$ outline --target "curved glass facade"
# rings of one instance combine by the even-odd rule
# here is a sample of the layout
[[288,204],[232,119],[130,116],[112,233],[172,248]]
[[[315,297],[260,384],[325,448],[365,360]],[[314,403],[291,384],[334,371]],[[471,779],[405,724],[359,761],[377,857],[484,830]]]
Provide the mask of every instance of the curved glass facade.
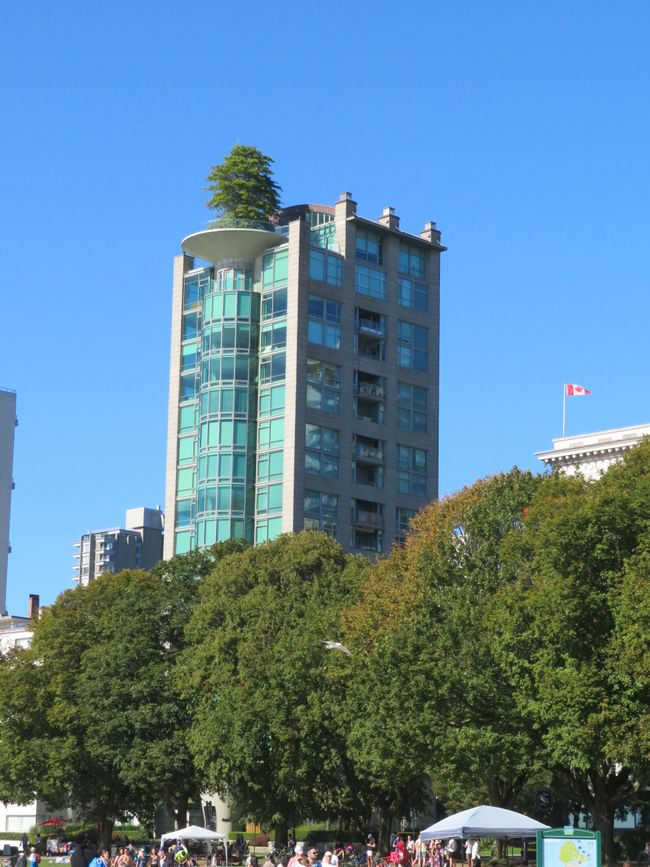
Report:
[[253,542],[257,390],[256,386],[258,361],[259,295],[253,291],[253,269],[235,268],[207,268],[187,275],[185,282],[181,361],[181,401],[179,423],[175,553],[181,553],[196,547],[202,548],[230,538],[245,538]]

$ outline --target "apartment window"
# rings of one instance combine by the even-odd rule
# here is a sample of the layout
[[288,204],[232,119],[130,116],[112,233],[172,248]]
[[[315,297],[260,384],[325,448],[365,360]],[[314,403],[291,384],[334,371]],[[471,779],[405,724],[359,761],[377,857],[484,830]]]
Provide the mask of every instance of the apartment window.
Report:
[[324,531],[334,537],[336,536],[338,515],[338,495],[312,490],[305,490],[304,499],[304,528]]
[[400,367],[426,372],[428,365],[428,328],[399,320],[398,325],[398,335],[397,362]]
[[329,222],[321,225],[311,227],[310,234],[310,245],[328,250],[337,250],[336,233],[336,227],[334,222]]
[[339,287],[343,285],[343,261],[340,256],[311,247],[309,254],[309,275],[311,279],[331,285]]
[[258,423],[258,448],[262,450],[278,448],[282,446],[284,442],[284,417],[275,419],[271,419],[267,421],[262,421]]
[[232,269],[222,269],[217,272],[216,287],[218,292],[232,292],[235,290],[250,292],[252,289],[252,273],[250,270]]
[[248,426],[246,421],[235,419],[223,419],[200,423],[200,449],[202,450],[207,447],[228,446],[234,445],[239,446],[246,446],[247,442],[247,432]]
[[276,450],[278,451],[267,452],[259,454],[257,462],[257,474],[256,478],[258,483],[266,483],[281,480],[283,475],[283,450]]
[[427,433],[427,413],[428,389],[401,382],[397,383],[398,398],[397,418],[398,425],[401,429],[418,433]]
[[281,517],[271,517],[256,520],[255,540],[256,544],[261,544],[266,541],[276,538],[282,531],[282,521]]
[[185,310],[192,308],[201,302],[204,295],[210,290],[211,282],[211,271],[207,269],[202,272],[186,276],[184,283],[183,306]]
[[361,229],[357,229],[356,236],[356,252],[357,258],[376,264],[382,265],[383,256],[382,245],[382,240],[381,236],[375,234]]
[[259,418],[283,414],[285,406],[285,385],[280,385],[259,390],[259,410],[258,414]]
[[262,295],[261,316],[262,320],[280,318],[286,316],[287,312],[287,289],[279,289]]
[[353,480],[356,484],[360,484],[383,489],[384,481],[383,454],[382,444],[377,441],[372,441],[376,444],[375,449],[381,456],[376,458],[368,457],[368,452],[364,449],[360,448],[359,440],[368,438],[357,437],[354,453],[355,459],[352,464],[353,472]]
[[275,512],[280,512],[282,509],[282,502],[283,486],[280,482],[279,484],[262,485],[258,485],[256,499],[256,514],[265,514]]
[[354,549],[367,553],[377,553],[382,551],[383,507],[380,503],[358,499],[353,499],[352,504],[351,520],[352,524],[351,544]]
[[184,344],[181,349],[181,371],[185,371],[193,369],[197,366],[199,358],[199,347],[197,342]]
[[251,314],[252,297],[258,297],[246,292],[224,292],[210,295],[204,299],[204,319],[207,321],[214,319],[222,320],[225,319],[249,319]]
[[385,300],[386,296],[386,276],[385,272],[380,270],[361,265],[356,265],[356,291],[362,294],[381,300]]
[[421,449],[397,444],[397,469],[398,489],[400,493],[413,494],[420,496],[426,496],[427,451]]
[[224,451],[202,455],[199,459],[199,480],[204,481],[208,479],[215,479],[244,480],[246,475],[246,455],[244,452]]
[[339,349],[341,341],[341,305],[334,301],[310,294],[308,305],[308,341],[334,349]]
[[235,348],[248,351],[250,346],[250,324],[246,323],[226,322],[219,321],[213,324],[204,331],[203,344],[203,349],[204,353],[215,351],[235,349]]
[[340,367],[314,359],[307,359],[307,407],[333,413],[340,413],[340,394],[341,390]]
[[384,424],[385,406],[385,378],[361,371],[354,371],[354,408],[356,417],[368,421],[379,424]]
[[180,381],[180,401],[182,402],[195,399],[198,391],[198,379],[196,373],[191,373],[182,375]]
[[422,278],[425,276],[425,259],[424,252],[418,248],[412,247],[405,244],[400,244],[399,257],[399,271],[410,276]]
[[279,352],[260,361],[260,383],[267,383],[284,379],[286,371],[286,357],[284,352]]
[[198,335],[198,325],[199,315],[196,311],[192,313],[188,313],[183,316],[182,325],[182,341],[195,339]]
[[286,347],[286,336],[287,330],[286,321],[284,321],[263,325],[261,329],[260,340],[260,352],[264,353],[268,352],[272,352]]
[[268,253],[263,256],[262,271],[262,284],[264,288],[287,284],[288,278],[288,248],[279,251]]
[[231,354],[227,355],[213,355],[207,359],[203,360],[202,380],[204,384],[208,382],[213,383],[221,381],[230,381],[235,380],[244,381],[248,381],[249,375],[249,358],[248,354],[242,354],[236,355]]
[[178,465],[184,465],[189,463],[193,463],[196,453],[196,438],[193,436],[187,436],[178,438]]
[[373,311],[361,308],[355,308],[355,350],[358,355],[376,361],[385,361],[385,317]]
[[246,415],[248,411],[248,389],[244,387],[237,387],[228,386],[221,388],[211,388],[207,391],[202,392],[200,400],[200,411],[202,417],[218,414],[232,414]]
[[179,433],[189,431],[194,429],[196,425],[196,406],[194,405],[179,407],[179,414],[178,427]]
[[417,511],[400,507],[396,507],[396,537],[399,541],[403,541],[409,531],[411,522]]
[[407,278],[400,277],[398,283],[398,300],[401,305],[408,308],[419,310],[424,312],[428,312],[428,286],[423,283]]
[[[190,526],[192,523],[194,516],[194,502],[193,498],[189,498],[185,499],[179,499],[176,503],[176,527],[180,528]],[[82,573],[87,570],[88,567],[82,567]]]
[[339,431],[328,428],[306,423],[305,454],[305,472],[325,476],[331,478],[339,478]]

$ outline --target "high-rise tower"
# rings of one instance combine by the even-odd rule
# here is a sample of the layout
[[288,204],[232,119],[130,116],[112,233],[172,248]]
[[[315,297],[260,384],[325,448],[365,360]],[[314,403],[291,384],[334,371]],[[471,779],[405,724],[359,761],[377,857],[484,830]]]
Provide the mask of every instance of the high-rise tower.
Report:
[[0,614],[6,613],[6,596],[8,561],[8,555],[10,551],[9,538],[11,495],[14,487],[13,472],[14,436],[17,423],[16,410],[16,392],[6,389],[0,389]]
[[391,207],[376,222],[358,216],[351,195],[344,192],[335,206],[304,205],[283,209],[275,223],[220,219],[184,239],[174,269],[167,468],[165,557],[236,536],[258,544],[283,532],[314,528],[331,533],[345,549],[373,555],[387,551],[393,539],[402,535],[415,511],[438,494],[438,386],[440,235],[434,223],[427,223],[419,235],[404,233]]

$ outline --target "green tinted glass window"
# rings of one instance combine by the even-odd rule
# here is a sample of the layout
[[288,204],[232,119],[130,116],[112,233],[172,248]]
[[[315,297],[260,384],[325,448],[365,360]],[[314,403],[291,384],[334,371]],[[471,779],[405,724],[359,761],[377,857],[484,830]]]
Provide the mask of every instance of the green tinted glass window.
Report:
[[181,432],[194,429],[195,425],[195,405],[190,406],[184,406],[179,409],[179,431]]

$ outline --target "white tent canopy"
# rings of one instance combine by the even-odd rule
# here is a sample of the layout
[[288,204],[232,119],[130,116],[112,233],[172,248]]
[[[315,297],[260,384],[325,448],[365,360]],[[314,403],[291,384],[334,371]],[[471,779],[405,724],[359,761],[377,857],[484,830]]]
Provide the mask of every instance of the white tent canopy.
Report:
[[538,830],[545,830],[550,827],[518,812],[492,806],[480,805],[454,814],[438,822],[421,832],[421,840],[438,839],[448,839],[452,837],[464,837],[522,838],[535,836]]
[[226,840],[227,835],[198,826],[194,825],[190,825],[185,828],[166,833],[161,836],[161,844],[168,840],[199,840],[203,841],[210,840]]

